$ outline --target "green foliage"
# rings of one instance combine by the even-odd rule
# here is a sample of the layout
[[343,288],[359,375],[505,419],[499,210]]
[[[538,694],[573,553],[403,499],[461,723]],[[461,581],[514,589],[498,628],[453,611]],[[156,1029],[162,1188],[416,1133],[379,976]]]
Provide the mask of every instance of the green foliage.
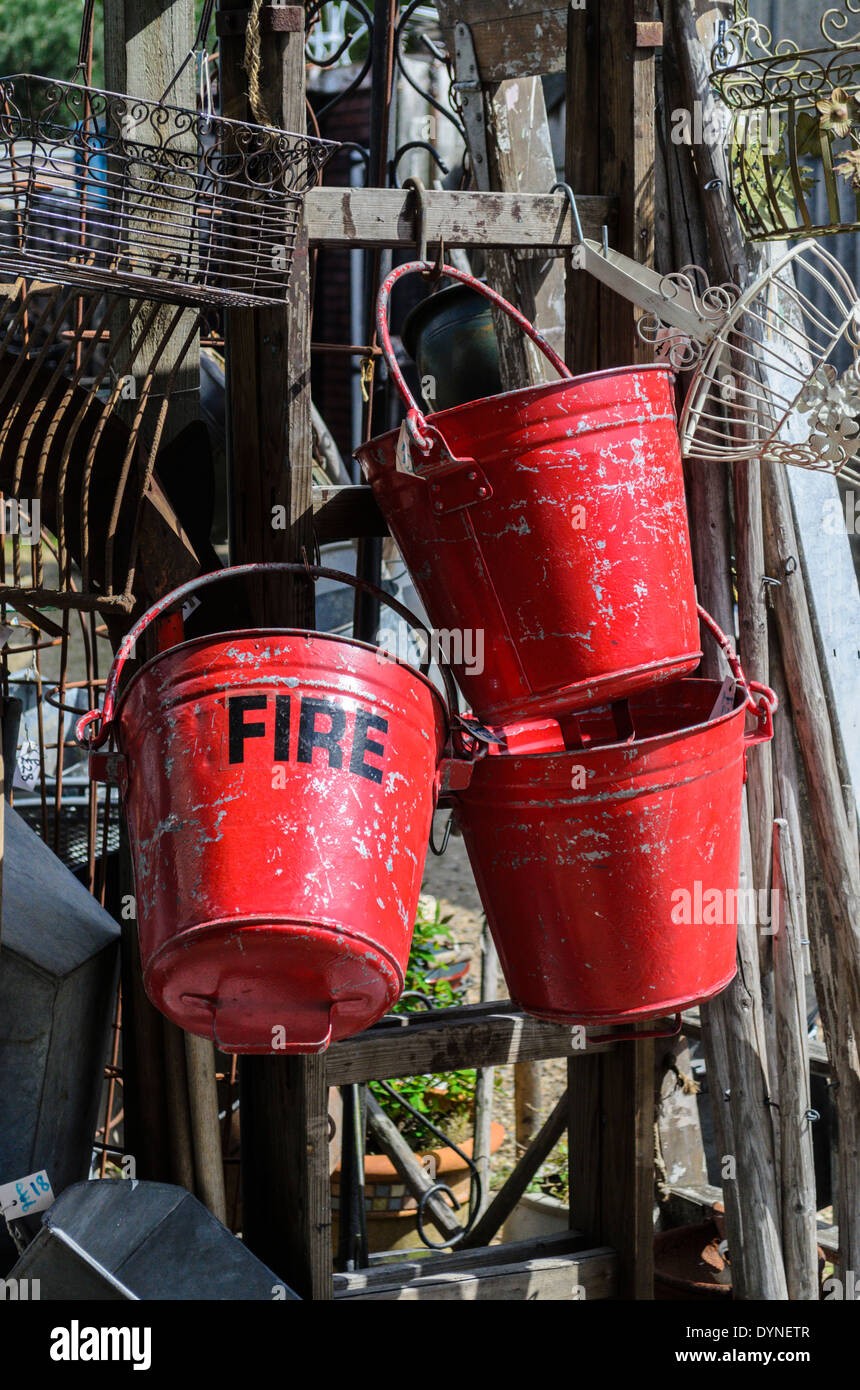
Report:
[[[729,153],[735,192],[744,219],[753,227],[770,227],[774,224],[773,200],[788,227],[799,226],[802,221],[798,207],[789,154],[786,116],[780,119],[778,148],[764,151],[760,139],[754,137],[751,129],[741,131],[741,138],[733,141]],[[821,168],[821,131],[817,114],[801,111],[795,117],[797,160],[808,158],[818,161],[817,170]],[[815,168],[797,163],[798,184],[805,199],[814,189],[818,175]],[[768,172],[772,189],[768,183]]]
[[566,1133],[538,1170],[528,1187],[527,1192],[550,1196],[568,1204],[570,1195],[569,1184],[569,1170],[568,1139]]
[[[465,1135],[474,1105],[476,1074],[472,1068],[403,1078],[392,1081],[390,1086],[419,1112],[426,1115],[457,1142]],[[404,989],[417,991],[431,999],[435,1008],[449,1007],[458,1002],[459,996],[448,980],[430,981],[426,977],[434,969],[436,950],[453,944],[449,915],[443,918],[439,901],[423,898],[419,902]],[[413,1147],[426,1149],[438,1146],[439,1141],[387,1093],[379,1083],[370,1082],[370,1090]],[[419,1000],[407,999],[398,1002],[395,1011],[402,1013],[420,1012],[423,1007]]]

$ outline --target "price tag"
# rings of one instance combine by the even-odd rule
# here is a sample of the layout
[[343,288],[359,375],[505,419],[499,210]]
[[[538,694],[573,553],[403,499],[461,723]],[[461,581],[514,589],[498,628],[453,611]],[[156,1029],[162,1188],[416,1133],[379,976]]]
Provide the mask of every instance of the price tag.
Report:
[[17,788],[32,791],[38,783],[40,775],[40,763],[38,746],[26,737],[18,749],[15,768],[13,776],[13,788]]
[[395,466],[397,471],[414,474],[411,451],[411,440],[405,419],[401,424],[395,449]]
[[45,1210],[53,1204],[54,1196],[46,1169],[9,1183],[0,1186],[0,1208],[7,1222],[16,1220],[23,1216]]

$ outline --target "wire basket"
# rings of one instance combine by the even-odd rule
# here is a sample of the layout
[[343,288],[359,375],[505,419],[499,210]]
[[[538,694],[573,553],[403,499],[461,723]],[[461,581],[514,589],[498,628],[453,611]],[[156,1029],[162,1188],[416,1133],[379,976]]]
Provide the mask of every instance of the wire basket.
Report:
[[[79,289],[101,289],[178,303],[236,306],[284,303],[305,194],[338,144],[87,86],[28,74],[0,78],[0,271],[40,277]],[[83,72],[92,3],[87,0],[78,71]],[[192,54],[204,43],[212,6],[206,4]]]
[[852,281],[832,255],[815,242],[807,240],[779,259],[736,300],[705,349],[689,389],[680,420],[682,451],[687,458],[728,462],[754,458],[836,474],[860,484],[860,299]]
[[860,2],[843,0],[840,6],[820,0],[819,44],[807,50],[785,36],[775,40],[768,27],[748,15],[748,0],[735,0],[733,24],[721,22],[711,60],[713,85],[729,109],[728,154],[733,199],[746,235],[751,242],[815,236],[860,229]]

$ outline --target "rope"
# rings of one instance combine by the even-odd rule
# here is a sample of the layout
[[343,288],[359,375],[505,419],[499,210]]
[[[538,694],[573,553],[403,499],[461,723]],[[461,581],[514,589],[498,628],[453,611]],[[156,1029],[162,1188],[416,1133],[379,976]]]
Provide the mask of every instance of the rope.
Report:
[[252,0],[247,26],[243,67],[249,77],[249,100],[254,119],[259,125],[271,127],[275,125],[265,105],[260,86],[262,67],[260,12],[264,0]]

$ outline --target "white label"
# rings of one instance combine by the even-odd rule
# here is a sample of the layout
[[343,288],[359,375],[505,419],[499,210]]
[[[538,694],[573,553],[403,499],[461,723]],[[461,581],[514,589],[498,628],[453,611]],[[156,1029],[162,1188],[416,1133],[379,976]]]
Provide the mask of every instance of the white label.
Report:
[[39,780],[40,774],[40,762],[38,746],[26,737],[24,741],[18,749],[13,779],[13,787],[30,791],[34,789]]
[[414,473],[411,452],[411,441],[406,421],[402,421],[400,428],[395,451],[395,465],[397,470],[408,473]]
[[23,1216],[44,1210],[53,1205],[54,1197],[46,1169],[42,1170],[11,1183],[0,1185],[0,1208],[7,1221],[18,1219]]
[[184,601],[180,611],[183,620],[187,620],[191,615],[201,604],[201,600],[193,595]]

